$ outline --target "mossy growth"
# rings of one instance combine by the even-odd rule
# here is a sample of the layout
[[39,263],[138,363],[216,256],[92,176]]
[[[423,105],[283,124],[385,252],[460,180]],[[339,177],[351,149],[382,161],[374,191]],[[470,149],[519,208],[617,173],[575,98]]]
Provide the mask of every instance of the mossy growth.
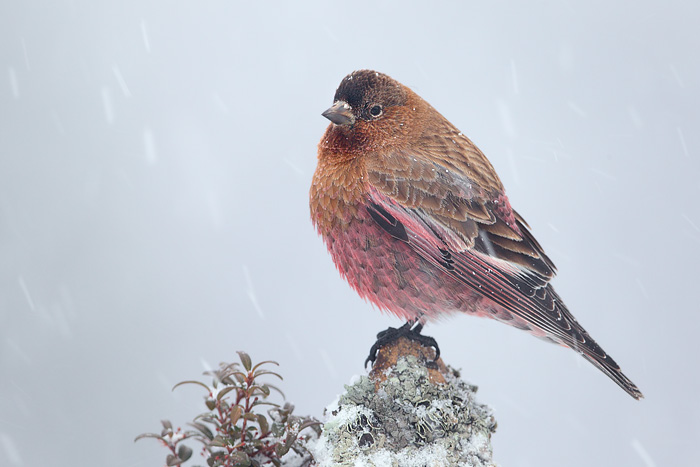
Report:
[[320,465],[352,466],[356,465],[377,466],[493,466],[490,435],[495,431],[496,423],[489,407],[475,402],[476,387],[463,382],[453,370],[444,373],[445,382],[437,384],[430,380],[428,369],[418,361],[414,355],[400,357],[394,366],[387,370],[379,382],[362,375],[327,409],[327,417],[321,438],[312,450]]

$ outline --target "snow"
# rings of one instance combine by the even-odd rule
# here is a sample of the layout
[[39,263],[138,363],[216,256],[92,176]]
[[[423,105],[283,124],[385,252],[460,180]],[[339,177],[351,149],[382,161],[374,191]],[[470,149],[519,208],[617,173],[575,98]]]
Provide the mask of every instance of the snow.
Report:
[[148,34],[146,21],[143,18],[141,21],[141,30],[144,47],[147,53],[151,53],[151,48],[149,36]]
[[631,443],[632,446],[644,463],[645,467],[655,467],[656,464],[642,444],[638,439],[633,439]]
[[113,73],[118,84],[124,96],[124,97],[128,98],[132,96],[132,95],[120,70],[118,66],[115,63],[112,67]]
[[474,388],[450,374],[446,375],[447,384],[435,384],[430,382],[426,368],[417,364],[415,357],[403,357],[385,374],[386,378],[376,387],[375,382],[366,376],[354,376],[344,392],[326,408],[327,419],[318,442],[309,447],[319,466],[405,466],[410,467],[459,465],[478,466],[492,466],[490,437],[496,426],[489,408],[474,401]]
[[22,465],[23,463],[21,457],[14,441],[9,435],[3,432],[0,432],[0,444],[6,455],[12,465]]
[[104,85],[101,89],[101,96],[104,109],[105,118],[108,124],[114,124],[114,113],[111,92],[110,88]]
[[18,80],[16,71],[14,67],[9,67],[8,73],[9,75],[9,81],[13,96],[16,100],[20,98],[19,89]]
[[265,319],[265,317],[256,295],[253,285],[249,270],[247,265],[243,265],[243,270],[246,282],[247,288],[247,294],[252,304],[260,319]]

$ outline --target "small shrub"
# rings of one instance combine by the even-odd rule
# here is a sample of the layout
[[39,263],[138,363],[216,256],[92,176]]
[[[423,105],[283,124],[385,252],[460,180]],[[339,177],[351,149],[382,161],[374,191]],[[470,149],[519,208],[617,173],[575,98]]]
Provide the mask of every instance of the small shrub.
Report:
[[[213,377],[211,386],[192,380],[178,383],[173,389],[185,384],[199,385],[207,391],[205,402],[208,411],[197,416],[189,424],[193,429],[184,431],[180,428],[174,429],[169,420],[162,421],[163,428],[160,434],[143,433],[135,439],[156,438],[171,451],[166,458],[166,466],[180,466],[191,458],[194,451],[183,442],[192,438],[203,445],[202,453],[209,467],[238,467],[272,465],[281,467],[283,456],[294,457],[294,464],[298,466],[316,465],[306,446],[307,442],[318,437],[321,431],[320,422],[310,417],[301,417],[293,415],[294,406],[288,403],[281,406],[267,400],[273,389],[285,398],[280,390],[271,384],[262,383],[259,378],[267,375],[282,379],[280,375],[268,369],[270,365],[279,365],[273,361],[264,361],[254,365],[246,352],[238,352],[241,363],[221,363],[218,370],[203,373]],[[260,412],[262,406],[268,406],[267,416]]]

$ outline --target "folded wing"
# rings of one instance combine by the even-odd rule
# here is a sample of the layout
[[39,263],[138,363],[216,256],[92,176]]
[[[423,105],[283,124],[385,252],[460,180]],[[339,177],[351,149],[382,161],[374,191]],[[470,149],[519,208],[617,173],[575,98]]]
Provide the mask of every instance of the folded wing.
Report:
[[599,368],[636,399],[642,396],[634,384],[622,374],[619,367],[576,321],[549,283],[557,269],[530,232],[526,223],[511,207],[493,168],[480,151],[466,138],[452,140],[435,138],[421,145],[421,152],[395,151],[388,156],[369,157],[366,164],[370,193],[369,214],[392,236],[407,243],[422,257],[469,287],[487,297],[517,318],[514,322],[524,322],[533,333],[574,349]]

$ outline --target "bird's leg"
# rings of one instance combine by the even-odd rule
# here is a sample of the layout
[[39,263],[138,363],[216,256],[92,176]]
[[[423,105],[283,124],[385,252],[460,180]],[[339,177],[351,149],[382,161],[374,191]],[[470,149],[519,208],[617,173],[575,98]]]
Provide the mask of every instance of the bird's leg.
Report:
[[435,350],[435,362],[440,357],[440,350],[436,341],[434,338],[420,334],[423,325],[418,318],[407,322],[399,328],[389,328],[377,334],[377,339],[371,348],[368,356],[365,362],[365,367],[369,361],[373,363],[377,359],[377,354],[380,348],[402,337],[415,341],[426,347],[433,347]]

